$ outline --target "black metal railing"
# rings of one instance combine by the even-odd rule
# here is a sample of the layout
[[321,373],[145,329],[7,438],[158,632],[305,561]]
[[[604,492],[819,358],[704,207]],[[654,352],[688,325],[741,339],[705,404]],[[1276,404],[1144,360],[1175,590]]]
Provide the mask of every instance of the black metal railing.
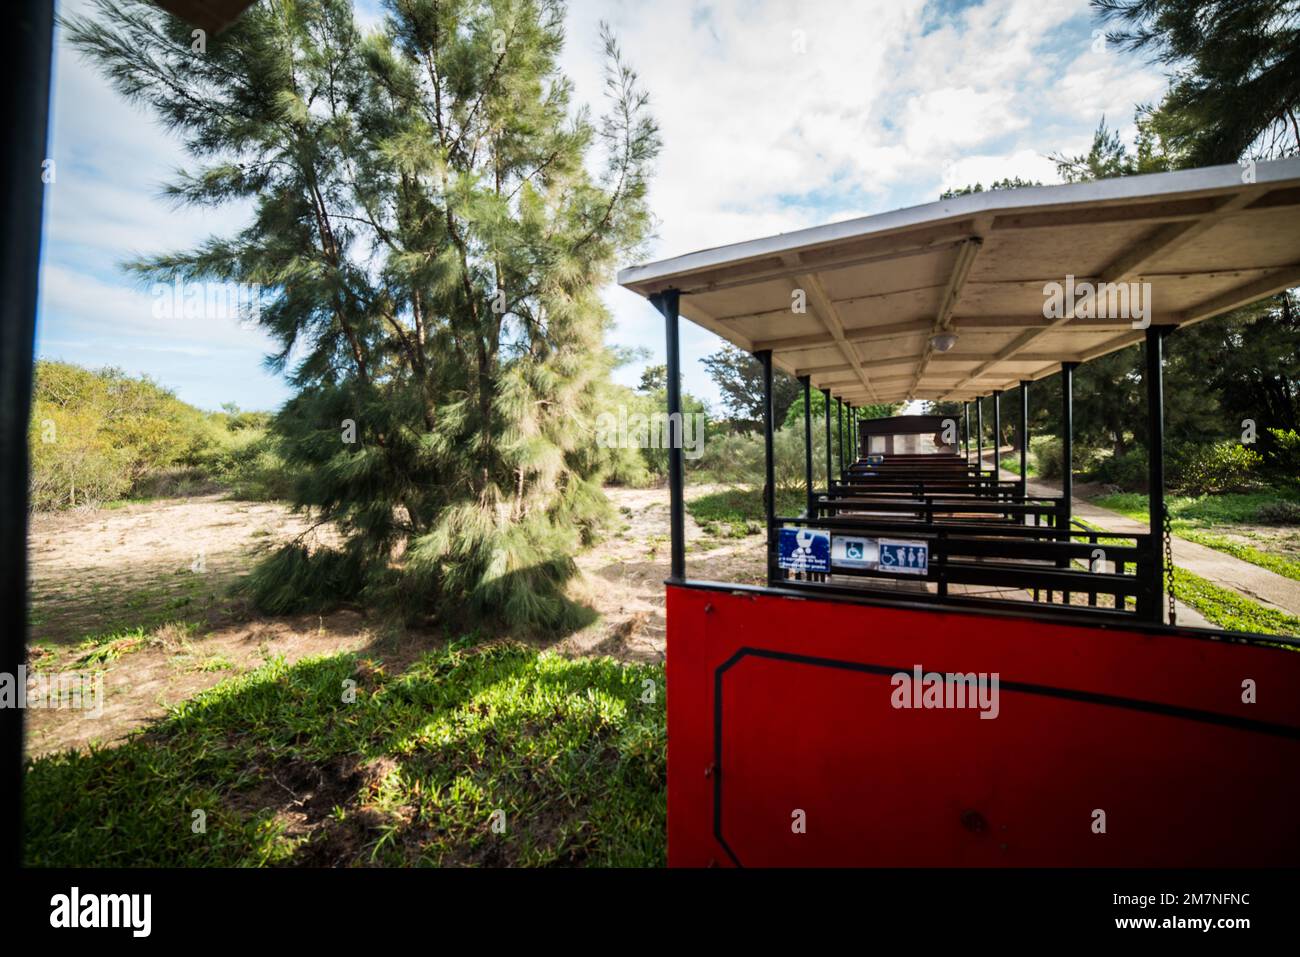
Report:
[[[828,572],[777,569],[773,585],[824,592],[827,588],[885,592],[899,598],[1024,609],[1028,606],[1051,611],[1066,609],[1081,615],[1133,618],[1149,614],[1155,595],[1157,566],[1150,535],[1123,535],[1054,523],[1061,510],[1058,502],[1043,508],[1031,503],[984,503],[991,520],[942,514],[951,502],[896,503],[897,511],[889,515],[827,514],[822,502],[817,516],[777,517],[775,527],[808,527],[828,532],[830,536],[923,543],[928,557],[924,573],[837,561],[833,549]],[[1022,518],[1037,511],[1052,520],[1028,525]],[[998,518],[1005,509],[1014,513],[1011,521]],[[907,511],[920,507],[920,517]],[[976,507],[963,501],[961,509]]]

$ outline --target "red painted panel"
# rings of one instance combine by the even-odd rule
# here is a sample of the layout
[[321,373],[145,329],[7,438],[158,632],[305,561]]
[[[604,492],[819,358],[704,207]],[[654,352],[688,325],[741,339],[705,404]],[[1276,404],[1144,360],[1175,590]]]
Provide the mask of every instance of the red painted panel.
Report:
[[[944,611],[879,607],[698,588],[668,587],[669,859],[673,866],[1003,865],[1194,866],[1300,863],[1300,657],[1295,651],[1206,640],[1172,632],[1153,633]],[[895,709],[892,675],[919,666],[926,672],[998,674],[997,718],[981,718],[978,709]],[[1241,702],[1244,679],[1257,682],[1258,704]],[[1106,812],[1106,834],[1092,831],[1096,809]],[[792,828],[795,812],[803,812],[804,834]]]

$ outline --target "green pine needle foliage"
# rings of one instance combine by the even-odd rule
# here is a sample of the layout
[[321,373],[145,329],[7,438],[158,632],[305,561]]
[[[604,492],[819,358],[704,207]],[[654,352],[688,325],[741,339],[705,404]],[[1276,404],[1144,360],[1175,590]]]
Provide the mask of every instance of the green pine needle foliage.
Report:
[[97,0],[93,14],[65,18],[66,37],[128,98],[142,104],[182,139],[194,161],[165,191],[177,204],[251,207],[251,222],[233,235],[210,238],[195,248],[130,263],[143,282],[257,283],[262,292],[254,318],[278,343],[270,364],[286,373],[297,392],[274,419],[297,506],[342,534],[338,547],[289,546],[267,557],[250,577],[251,594],[269,612],[316,608],[340,601],[373,601],[407,616],[484,617],[527,628],[568,628],[577,613],[562,596],[576,549],[592,539],[608,512],[599,483],[626,467],[626,452],[595,448],[595,419],[610,396],[611,357],[602,340],[611,320],[597,293],[619,259],[637,253],[648,233],[645,184],[660,142],[642,89],[606,28],[608,115],[595,119],[572,102],[571,84],[559,69],[565,6],[555,0],[391,0],[381,29],[364,36],[345,0],[264,0],[196,52],[189,26],[142,0]]

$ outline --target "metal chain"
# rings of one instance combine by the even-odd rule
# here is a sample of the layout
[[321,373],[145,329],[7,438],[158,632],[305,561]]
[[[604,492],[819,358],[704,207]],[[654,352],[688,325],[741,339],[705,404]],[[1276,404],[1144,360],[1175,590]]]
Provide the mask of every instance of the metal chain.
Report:
[[1172,529],[1170,513],[1168,507],[1162,504],[1163,516],[1164,555],[1165,575],[1169,625],[1176,625],[1176,618],[1175,578],[1172,551]]

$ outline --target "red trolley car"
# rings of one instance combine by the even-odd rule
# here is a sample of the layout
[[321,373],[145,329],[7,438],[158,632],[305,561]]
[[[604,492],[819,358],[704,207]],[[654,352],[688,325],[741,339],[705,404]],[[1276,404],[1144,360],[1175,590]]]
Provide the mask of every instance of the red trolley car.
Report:
[[[672,553],[668,591],[669,857],[671,865],[1243,865],[1300,864],[1300,645],[1291,640],[1180,626],[1173,620],[1164,504],[1162,350],[1171,331],[1300,284],[1300,159],[1259,164],[1250,183],[1235,166],[979,194],[687,255],[621,271],[619,283],[652,300],[667,326]],[[685,571],[678,314],[751,352],[763,363],[767,385],[767,586],[689,580]],[[1109,534],[1077,522],[1071,511],[1072,370],[1077,363],[1144,341],[1152,520],[1144,534]],[[815,481],[811,401],[804,402],[806,505],[799,515],[777,515],[773,503],[772,368],[781,368],[826,397],[824,481]],[[1065,487],[1055,496],[1031,489],[1025,475],[1027,394],[1034,380],[1061,372]],[[1020,390],[1020,471],[1012,479],[984,456],[982,418],[988,402],[1001,436],[1001,394]],[[861,404],[920,399],[965,402],[964,416],[858,421]],[[970,404],[978,421],[976,450],[970,448]]]

